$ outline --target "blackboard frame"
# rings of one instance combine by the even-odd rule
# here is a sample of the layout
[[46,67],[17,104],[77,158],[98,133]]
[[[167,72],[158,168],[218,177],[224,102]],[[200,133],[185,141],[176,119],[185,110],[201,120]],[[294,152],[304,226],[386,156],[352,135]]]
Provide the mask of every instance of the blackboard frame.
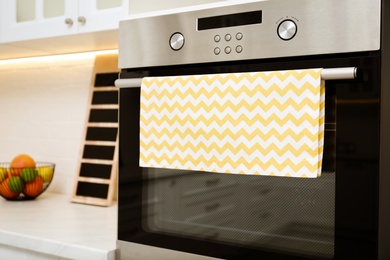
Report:
[[80,152],[79,163],[71,200],[72,202],[100,206],[109,206],[113,203],[116,192],[116,187],[118,163],[118,134],[119,124],[118,120],[119,104],[119,91],[114,85],[115,80],[118,79],[119,73],[117,66],[117,54],[96,55],[89,100],[89,105],[86,118],[83,143]]

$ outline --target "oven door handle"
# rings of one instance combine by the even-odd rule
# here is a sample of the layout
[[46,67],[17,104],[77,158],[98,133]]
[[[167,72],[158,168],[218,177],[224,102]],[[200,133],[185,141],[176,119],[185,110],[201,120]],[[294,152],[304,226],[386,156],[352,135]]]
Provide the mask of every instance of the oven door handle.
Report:
[[142,78],[128,78],[126,79],[119,79],[115,80],[115,86],[119,88],[138,88],[140,87],[142,82]]
[[[357,67],[345,67],[341,68],[331,68],[323,69],[322,71],[321,78],[324,80],[342,80],[353,79],[357,78]],[[115,82],[115,86],[121,88],[132,88],[139,87],[141,86],[142,78],[128,78],[126,79],[117,79]]]
[[329,68],[323,69],[321,75],[321,79],[326,80],[342,80],[355,79],[357,78],[357,74],[358,68],[356,67],[345,67],[341,68]]

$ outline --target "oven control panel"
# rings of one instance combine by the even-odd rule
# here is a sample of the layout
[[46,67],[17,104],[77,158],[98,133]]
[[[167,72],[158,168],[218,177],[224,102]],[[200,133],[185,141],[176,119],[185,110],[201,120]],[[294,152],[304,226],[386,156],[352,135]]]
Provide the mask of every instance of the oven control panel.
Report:
[[215,44],[214,53],[216,55],[222,54],[220,53],[222,52],[226,54],[230,54],[232,51],[236,53],[240,53],[243,51],[243,47],[240,43],[244,36],[242,32],[238,32],[233,35],[229,33],[223,34],[225,35],[216,34],[213,39],[214,39]]
[[[245,34],[239,31],[232,33],[228,31],[223,34],[217,33],[213,36],[213,40],[215,44],[215,48],[213,49],[214,55],[219,55],[222,53],[227,54],[236,53],[238,54],[243,52],[243,46],[240,44]],[[280,39],[287,41],[293,39],[297,33],[297,23],[290,19],[285,19],[280,22],[277,28],[277,33]],[[169,43],[171,48],[175,51],[179,51],[183,47],[185,42],[185,38],[183,34],[179,32],[175,32],[170,36]]]
[[[137,68],[155,66],[163,66],[259,59],[324,54],[332,54],[380,50],[380,16],[381,0],[343,0],[343,9],[334,7],[339,5],[339,0],[316,1],[310,0],[280,0],[276,1],[266,0],[243,0],[239,1],[218,2],[214,4],[200,5],[189,10],[174,11],[170,13],[140,17],[136,17],[120,22],[119,35],[119,68]],[[346,12],[342,9],[354,10],[354,12]]]
[[[222,53],[228,54],[235,53],[239,53],[243,52],[243,46],[239,44],[245,35],[240,31],[239,31],[232,34],[228,32],[222,35],[218,33],[214,35],[213,39],[215,43],[214,54],[218,55]],[[293,39],[297,32],[297,24],[293,20],[287,19],[280,22],[277,28],[277,33],[280,39],[287,41]],[[172,50],[177,51],[183,47],[185,42],[185,38],[183,34],[179,32],[175,32],[170,38],[169,43]]]

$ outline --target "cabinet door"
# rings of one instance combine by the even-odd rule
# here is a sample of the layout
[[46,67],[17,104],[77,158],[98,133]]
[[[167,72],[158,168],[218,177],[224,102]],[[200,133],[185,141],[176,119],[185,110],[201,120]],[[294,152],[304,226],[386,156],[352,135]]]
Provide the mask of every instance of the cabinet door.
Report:
[[126,17],[126,12],[128,9],[128,4],[129,0],[79,0],[79,14],[78,18],[79,22],[79,32],[89,32],[109,30],[114,29],[118,29],[119,25],[119,21]]
[[129,4],[129,12],[128,12],[130,15],[142,13],[146,12],[159,11],[169,9],[185,7],[197,5],[204,4],[212,3],[222,1],[227,1],[225,0],[163,0],[165,1],[159,0],[131,0]]
[[9,42],[43,38],[63,35],[72,34],[77,32],[77,0],[1,0],[0,16],[1,15],[0,21],[1,29],[3,36],[3,42]]

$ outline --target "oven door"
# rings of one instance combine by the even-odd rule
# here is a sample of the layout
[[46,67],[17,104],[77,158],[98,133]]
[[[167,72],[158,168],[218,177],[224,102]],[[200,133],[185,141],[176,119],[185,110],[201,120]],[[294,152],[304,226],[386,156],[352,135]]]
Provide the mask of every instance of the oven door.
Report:
[[[156,252],[150,259],[174,259],[176,252],[161,249],[170,249],[194,254],[226,259],[294,259],[310,258],[319,259],[377,259],[379,146],[380,56],[375,52],[336,56],[322,56],[264,60],[217,64],[194,65],[136,70],[122,70],[121,78],[141,78],[145,76],[165,76],[281,70],[291,69],[357,67],[361,72],[359,79],[326,81],[325,139],[322,177],[312,179],[222,174],[139,167],[139,138],[140,88],[120,88],[120,127],[118,217],[118,253],[122,260],[135,255],[144,260],[149,253]],[[140,244],[154,247],[145,250]]]

